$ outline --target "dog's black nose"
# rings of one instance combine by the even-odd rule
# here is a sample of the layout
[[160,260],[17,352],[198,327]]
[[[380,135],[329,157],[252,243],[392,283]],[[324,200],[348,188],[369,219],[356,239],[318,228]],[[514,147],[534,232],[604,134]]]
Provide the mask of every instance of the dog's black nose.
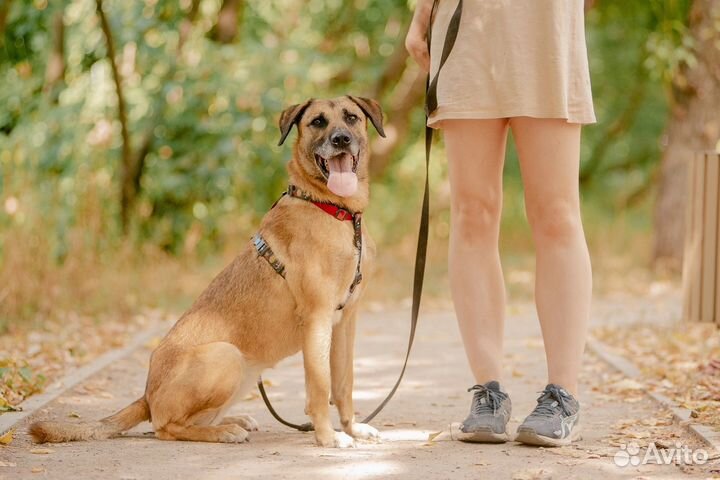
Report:
[[351,137],[348,131],[340,130],[332,133],[330,139],[333,146],[340,147],[348,146],[351,141]]

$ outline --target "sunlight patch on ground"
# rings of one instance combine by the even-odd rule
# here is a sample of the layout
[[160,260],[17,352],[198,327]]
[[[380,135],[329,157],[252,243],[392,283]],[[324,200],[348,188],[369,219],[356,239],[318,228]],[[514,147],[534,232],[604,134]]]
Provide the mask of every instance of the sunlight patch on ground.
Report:
[[353,398],[356,400],[371,400],[383,398],[388,392],[373,391],[363,390],[355,390],[353,393]]
[[377,477],[384,478],[391,474],[396,475],[405,470],[399,462],[377,461],[364,461],[360,462],[347,462],[342,465],[329,466],[316,470],[320,474],[328,476],[324,478],[366,478]]
[[418,441],[423,442],[427,441],[430,433],[430,430],[408,429],[395,429],[391,430],[381,430],[381,439],[384,441]]

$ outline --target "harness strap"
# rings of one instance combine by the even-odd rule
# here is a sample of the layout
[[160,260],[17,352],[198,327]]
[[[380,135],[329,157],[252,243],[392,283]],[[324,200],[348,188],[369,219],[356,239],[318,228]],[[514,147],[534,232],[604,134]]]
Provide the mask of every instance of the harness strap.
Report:
[[[437,84],[440,71],[447,59],[454,45],[458,33],[462,11],[462,0],[459,0],[457,7],[449,23],[438,70],[431,83],[429,76],[426,85],[426,102],[425,109],[426,117],[425,140],[425,181],[420,223],[414,270],[410,333],[409,334],[407,349],[403,365],[397,380],[387,396],[361,423],[367,423],[374,419],[393,397],[399,386],[405,373],[415,336],[423,287],[429,228],[429,168],[430,156],[433,138],[433,129],[426,126],[429,115],[433,113],[437,107]],[[266,393],[261,378],[257,383],[262,397],[272,416],[280,423],[294,429],[305,432],[314,430],[312,423],[308,422],[300,425],[289,422],[283,419],[273,408]],[[438,0],[434,0],[433,6],[427,34],[428,52],[430,48],[432,22],[437,8]]]
[[[363,277],[361,272],[362,252],[362,237],[361,222],[362,214],[359,212],[354,213],[349,210],[345,209],[334,204],[313,200],[310,195],[300,190],[295,185],[289,185],[287,191],[283,192],[280,198],[273,203],[271,210],[286,195],[301,199],[313,203],[324,211],[340,221],[348,220],[353,222],[354,235],[353,243],[358,253],[358,257],[355,274],[346,297],[336,310],[342,310],[349,300],[357,286],[361,283]],[[285,267],[276,256],[265,239],[264,239],[259,232],[253,237],[253,243],[258,253],[258,256],[264,257],[276,272],[285,278]]]
[[275,271],[285,279],[285,266],[279,261],[270,247],[258,231],[253,238],[253,243],[258,253],[258,256],[264,257]]

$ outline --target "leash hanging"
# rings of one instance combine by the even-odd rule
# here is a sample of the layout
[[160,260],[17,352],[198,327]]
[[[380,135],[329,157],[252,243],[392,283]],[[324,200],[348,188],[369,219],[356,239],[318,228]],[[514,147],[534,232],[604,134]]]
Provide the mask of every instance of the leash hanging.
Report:
[[[448,58],[456,40],[461,20],[463,0],[459,0],[457,7],[449,23],[437,72],[431,81],[429,74],[426,84],[425,121],[425,180],[414,272],[410,329],[406,353],[401,371],[394,385],[386,397],[361,423],[368,423],[374,419],[391,400],[399,387],[405,373],[414,341],[418,320],[419,309],[421,300],[425,269],[429,229],[429,170],[430,156],[434,130],[427,126],[427,120],[437,107],[437,86],[440,71]],[[305,432],[314,430],[312,423],[297,424],[287,421],[280,416],[273,407],[267,395],[261,377],[258,381],[258,388],[265,404],[273,417],[280,423],[291,428]],[[428,52],[430,52],[431,34],[433,20],[437,9],[438,0],[434,0],[427,35]]]

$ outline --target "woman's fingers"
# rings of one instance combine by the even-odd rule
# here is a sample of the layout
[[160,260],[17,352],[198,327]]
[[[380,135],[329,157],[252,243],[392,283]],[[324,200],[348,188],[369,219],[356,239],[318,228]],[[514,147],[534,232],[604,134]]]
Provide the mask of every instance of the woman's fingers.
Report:
[[424,71],[428,72],[430,67],[430,60],[425,37],[414,29],[410,29],[406,38],[405,45],[408,52],[413,59]]
[[426,41],[426,33],[431,20],[433,5],[432,0],[418,0],[415,12],[405,40],[405,45],[408,52],[413,59],[425,72],[429,72],[430,66],[430,60],[428,48]]

